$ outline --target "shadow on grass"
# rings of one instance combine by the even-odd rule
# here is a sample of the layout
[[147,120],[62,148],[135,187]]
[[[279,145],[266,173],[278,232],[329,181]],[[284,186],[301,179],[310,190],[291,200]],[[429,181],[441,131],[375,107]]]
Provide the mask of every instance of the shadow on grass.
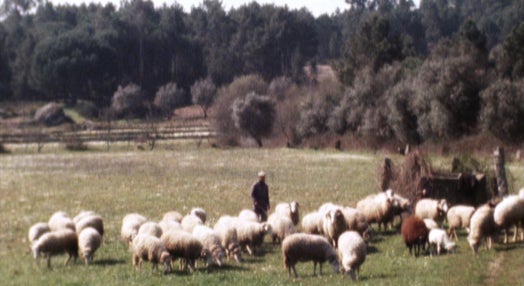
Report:
[[521,248],[524,248],[524,242],[511,242],[507,244],[498,244],[493,246],[494,250],[497,252],[503,252],[510,251]]
[[110,259],[111,258],[107,259],[94,260],[90,265],[105,266],[111,266],[116,265],[123,264],[127,263],[124,260]]

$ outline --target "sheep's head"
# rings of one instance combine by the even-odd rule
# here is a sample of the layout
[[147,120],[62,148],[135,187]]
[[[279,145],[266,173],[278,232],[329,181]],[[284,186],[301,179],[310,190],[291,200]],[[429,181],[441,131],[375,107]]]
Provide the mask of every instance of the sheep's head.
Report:
[[334,272],[337,273],[339,272],[339,258],[336,252],[331,248],[327,258],[327,260],[331,266]]
[[295,201],[294,201],[290,203],[290,207],[291,213],[297,213],[299,209],[299,203]]
[[444,199],[443,199],[439,201],[438,206],[438,210],[444,212],[442,213],[447,213],[448,209],[448,205],[446,200]]

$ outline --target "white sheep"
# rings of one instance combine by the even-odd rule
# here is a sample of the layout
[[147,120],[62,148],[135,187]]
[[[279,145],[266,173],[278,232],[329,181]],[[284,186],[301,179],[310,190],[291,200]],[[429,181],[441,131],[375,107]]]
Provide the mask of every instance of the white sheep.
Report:
[[160,238],[162,234],[162,229],[157,223],[150,221],[143,223],[140,227],[138,231],[138,234],[147,234]]
[[238,218],[242,219],[242,220],[254,222],[259,222],[259,219],[257,214],[252,210],[246,209],[244,209],[239,212]]
[[268,218],[267,222],[271,227],[272,232],[271,235],[273,243],[281,243],[283,239],[287,236],[296,232],[293,221],[287,215],[283,215],[279,213],[272,213]]
[[365,241],[370,241],[373,236],[373,230],[367,222],[365,217],[363,213],[358,210],[354,208],[349,207],[345,207],[342,209],[348,230],[357,231]]
[[104,234],[104,227],[103,218],[99,215],[93,214],[95,215],[86,215],[81,217],[75,224],[76,231],[79,235],[84,228],[91,227],[97,230],[102,237]]
[[300,219],[299,209],[300,207],[298,202],[294,201],[293,202],[287,203],[280,203],[276,205],[274,213],[289,217],[292,221],[295,226],[299,223]]
[[[504,230],[504,243],[508,243],[508,231],[511,226],[514,226],[514,232],[513,241],[516,242],[517,240],[518,230],[519,224],[524,229],[524,198],[517,195],[511,195],[506,197],[495,207],[494,212],[494,220],[496,224]],[[521,234],[521,240],[524,240],[524,231],[522,231]]]
[[51,231],[56,231],[61,230],[67,228],[72,230],[75,231],[75,225],[73,221],[68,215],[68,214],[62,211],[58,211],[53,214],[50,218],[48,222],[49,228],[50,226]]
[[393,215],[389,223],[390,227],[392,230],[395,217],[398,217],[400,222],[400,226],[402,223],[402,214],[405,213],[412,214],[413,210],[412,202],[408,199],[395,193],[393,195],[393,208],[392,213]]
[[214,226],[214,229],[219,236],[223,247],[225,250],[228,258],[234,258],[238,262],[242,261],[241,249],[238,240],[238,236],[237,231],[235,226],[238,219],[230,216],[221,216],[217,222]]
[[173,260],[179,258],[181,258],[180,265],[183,270],[187,269],[191,272],[195,270],[196,260],[199,258],[204,257],[203,246],[201,242],[193,235],[189,233],[182,231],[167,231],[162,234],[161,239],[171,256]]
[[190,212],[190,214],[194,215],[200,218],[203,224],[207,223],[206,222],[207,216],[206,212],[203,208],[197,207],[195,208],[193,208]]
[[524,199],[524,188],[522,188],[521,190],[520,188],[519,195],[522,199],[523,197]]
[[305,233],[322,235],[323,233],[323,217],[322,213],[316,211],[307,214],[303,216],[301,224],[302,228],[302,229]]
[[223,258],[225,254],[225,251],[222,245],[219,235],[214,230],[207,226],[201,225],[197,225],[193,230],[193,235],[203,244],[203,248],[207,255],[207,266],[211,265],[214,261],[218,266],[222,266],[223,262]]
[[238,242],[241,248],[245,248],[250,255],[254,255],[257,247],[261,246],[264,240],[265,235],[271,233],[271,226],[267,223],[261,223],[249,221],[239,220],[236,226],[238,239]]
[[102,235],[95,228],[91,227],[86,227],[79,233],[78,238],[78,244],[81,256],[85,261],[86,266],[93,261],[94,254],[102,244]]
[[448,236],[458,239],[457,232],[456,234],[456,229],[463,228],[469,232],[470,219],[476,209],[472,206],[462,205],[455,205],[449,209],[447,213],[448,229]]
[[347,272],[348,272],[352,279],[353,280],[358,280],[360,270],[360,266],[365,262],[367,251],[367,247],[365,242],[358,232],[354,231],[347,231],[339,236],[338,241],[338,249],[341,255],[341,259],[342,269]]
[[427,218],[423,219],[423,220],[427,228],[428,229],[430,230],[439,228],[438,224],[432,219]]
[[336,208],[327,211],[324,216],[323,221],[323,232],[326,237],[331,244],[336,248],[337,248],[338,237],[344,232],[348,229],[344,215],[340,208]]
[[47,261],[47,265],[50,269],[51,265],[51,256],[57,254],[67,252],[68,256],[63,265],[67,265],[72,258],[74,258],[75,262],[78,256],[78,238],[76,232],[68,228],[55,231],[48,232],[42,235],[32,246],[32,250],[34,257],[39,264],[39,259],[42,253],[46,256]]
[[313,261],[314,267],[313,275],[316,275],[316,270],[317,262],[319,265],[321,275],[322,273],[322,264],[327,261],[328,261],[336,274],[339,270],[339,265],[338,256],[335,250],[331,245],[326,238],[318,235],[300,233],[296,233],[286,237],[282,243],[282,253],[285,267],[288,271],[288,275],[291,276],[291,270],[293,270],[295,277],[298,277],[295,266],[299,262]]
[[443,220],[446,216],[448,209],[447,201],[444,199],[439,200],[426,198],[418,201],[415,207],[415,215],[422,219],[428,218],[433,220],[440,224],[441,224]]
[[428,240],[431,251],[431,255],[432,255],[436,252],[437,255],[440,255],[441,251],[442,248],[447,249],[445,250],[449,252],[452,251],[456,246],[456,244],[450,240],[445,230],[438,228],[433,228],[435,229],[430,229],[428,237]]
[[385,228],[387,223],[393,219],[394,202],[393,196],[391,192],[382,192],[377,194],[373,194],[366,197],[358,202],[356,208],[366,216],[366,220],[369,224],[376,223],[378,224],[378,229],[381,230],[381,224],[384,224]]
[[171,262],[171,257],[166,247],[162,241],[157,237],[145,234],[137,234],[132,241],[133,263],[135,270],[140,269],[143,261],[148,261],[152,264],[154,269],[158,269],[158,263],[164,264],[164,275],[170,270]]
[[189,214],[189,215],[184,216],[181,222],[182,229],[187,232],[192,233],[194,228],[198,225],[203,225],[203,223],[201,219],[197,216]]
[[28,239],[31,245],[32,245],[44,234],[51,231],[47,223],[41,222],[40,222],[31,226],[28,232]]
[[482,239],[486,239],[487,248],[491,250],[492,237],[497,228],[496,224],[494,220],[494,207],[491,203],[487,203],[477,208],[473,214],[470,220],[470,231],[467,240],[472,249],[474,254],[476,254],[478,250],[480,243]]
[[138,234],[138,231],[141,225],[147,221],[147,218],[139,214],[135,213],[125,215],[122,221],[121,234],[121,236],[122,240],[127,243],[130,244],[135,236]]
[[93,211],[89,210],[85,211],[82,211],[77,215],[73,218],[73,222],[76,224],[85,217],[90,216],[99,215]]
[[170,231],[181,231],[183,230],[181,224],[173,220],[163,220],[158,223],[158,224],[161,228],[163,233]]
[[183,215],[180,213],[176,211],[169,211],[164,214],[162,220],[165,221],[174,221],[180,223],[181,223],[182,219],[183,219]]

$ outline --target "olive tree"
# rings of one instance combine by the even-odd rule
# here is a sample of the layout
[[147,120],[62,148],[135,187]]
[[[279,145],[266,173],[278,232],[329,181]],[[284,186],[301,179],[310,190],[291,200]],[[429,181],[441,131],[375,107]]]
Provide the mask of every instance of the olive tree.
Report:
[[233,114],[232,114],[235,125],[239,130],[247,134],[255,140],[259,147],[262,147],[262,138],[271,135],[275,119],[276,111],[275,102],[267,96],[259,95],[255,92],[251,92],[244,98],[239,98],[234,101],[233,106]]
[[204,114],[204,118],[207,118],[207,113],[208,109],[212,106],[215,100],[217,93],[217,89],[211,78],[207,78],[205,79],[199,80],[194,83],[191,88],[192,103],[199,105],[201,107]]

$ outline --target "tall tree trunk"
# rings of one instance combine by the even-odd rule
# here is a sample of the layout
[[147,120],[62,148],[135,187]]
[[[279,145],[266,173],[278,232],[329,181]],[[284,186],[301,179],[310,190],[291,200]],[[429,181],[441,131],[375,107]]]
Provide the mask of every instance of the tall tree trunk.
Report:
[[494,157],[495,171],[497,186],[497,194],[499,197],[503,197],[507,195],[508,193],[508,185],[506,176],[505,171],[505,166],[504,149],[501,147],[497,147],[497,148],[494,153]]

